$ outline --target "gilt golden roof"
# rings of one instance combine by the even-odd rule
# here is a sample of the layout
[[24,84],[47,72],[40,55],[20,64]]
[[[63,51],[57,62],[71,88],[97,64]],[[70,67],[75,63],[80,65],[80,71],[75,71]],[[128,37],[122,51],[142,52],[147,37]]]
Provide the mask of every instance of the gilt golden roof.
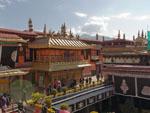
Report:
[[34,42],[29,43],[29,48],[52,48],[67,49],[87,49],[91,48],[91,46],[77,39],[60,38],[47,37],[41,37],[43,38],[38,38],[33,41]]

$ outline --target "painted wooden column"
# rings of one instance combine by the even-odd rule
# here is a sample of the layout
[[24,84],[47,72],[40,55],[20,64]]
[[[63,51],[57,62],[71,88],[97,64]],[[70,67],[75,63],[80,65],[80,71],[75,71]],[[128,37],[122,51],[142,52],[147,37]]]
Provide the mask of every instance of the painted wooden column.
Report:
[[45,83],[45,88],[47,88],[49,83],[49,81],[48,72],[45,72],[45,78],[44,76],[45,81],[44,79]]
[[8,92],[10,95],[11,91],[11,77],[9,75],[8,80],[9,87]]
[[38,83],[39,79],[38,71],[35,71],[35,79],[36,85],[40,84]]
[[[19,76],[19,85],[22,89],[23,87],[23,76],[21,76],[23,75]],[[22,102],[24,100],[24,96],[22,94],[21,96]]]
[[23,49],[22,44],[20,44],[18,50],[18,63],[19,67],[21,65],[23,65],[24,61]]
[[[31,60],[35,61],[35,56],[34,58],[35,54],[35,49],[33,49],[33,51],[32,56],[33,54],[32,58],[34,59]],[[41,58],[41,53],[40,56]]]
[[114,83],[115,82],[114,77],[114,75],[112,75],[112,82]]
[[137,83],[137,77],[135,77],[135,96],[137,97],[138,96],[138,92]]

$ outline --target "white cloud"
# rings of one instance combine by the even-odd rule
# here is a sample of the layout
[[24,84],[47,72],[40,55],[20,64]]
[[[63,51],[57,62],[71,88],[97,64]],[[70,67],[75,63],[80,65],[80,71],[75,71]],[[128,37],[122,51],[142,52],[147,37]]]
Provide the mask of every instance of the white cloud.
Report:
[[110,17],[104,16],[88,16],[87,14],[81,13],[76,12],[75,14],[80,17],[87,17],[87,19],[83,25],[78,27],[79,28],[73,28],[72,31],[77,34],[77,33],[80,34],[84,34],[95,35],[96,33],[100,33],[99,34],[103,32],[103,31],[107,31],[108,22],[110,19]]
[[18,2],[23,2],[28,0],[0,0],[0,9],[3,9],[8,6]]
[[78,28],[72,27],[71,30],[74,35],[75,34],[83,34],[81,30],[81,26],[76,27]]
[[91,19],[89,20],[98,21],[104,21],[107,20],[105,21],[110,20],[110,17],[102,16],[93,16],[89,18]]
[[[118,30],[124,30],[119,32],[121,32],[121,34],[126,33],[128,35],[128,31],[129,32],[131,31],[125,28],[129,28],[125,25],[121,23],[124,21],[126,23],[132,23],[130,22],[134,21],[134,23],[139,23],[139,21],[144,21],[142,22],[149,20],[150,20],[150,16],[149,14],[145,15],[137,15],[133,14],[130,12],[125,12],[117,14],[116,14],[105,16],[98,16],[85,14],[86,19],[85,19],[83,24],[76,28],[73,28],[72,30],[75,34],[79,33],[77,34],[87,34],[93,36],[97,33],[100,33],[98,34],[103,35],[117,37],[118,33]],[[129,40],[132,36],[127,36],[127,37]],[[83,16],[84,18],[83,14],[81,17]],[[116,24],[116,25],[114,24],[115,22]],[[125,31],[127,32],[122,32]]]
[[74,14],[79,17],[84,18],[88,17],[87,16],[87,14],[79,12],[75,12]]
[[150,19],[150,15],[141,15],[143,16],[138,16],[134,17],[135,20],[139,20],[142,21]]
[[102,32],[107,31],[108,21],[111,19],[109,17],[101,16],[92,16],[88,18],[87,23],[86,21],[82,27],[81,31],[84,33],[91,34],[91,35],[95,35],[97,33],[101,34]]
[[1,4],[0,5],[0,9],[6,8],[5,7],[5,5]]
[[[119,30],[114,30],[116,29],[112,30],[113,31],[109,34],[112,36],[116,38],[118,38],[118,34]],[[121,37],[120,35],[121,39],[122,38],[124,33],[121,29],[120,32]]]
[[84,25],[81,30],[83,34],[84,33],[92,35],[96,35],[94,34],[99,33],[102,31],[103,27],[102,25],[92,24],[88,24],[90,25]]
[[130,17],[131,15],[131,13],[129,12],[125,12],[127,13],[121,13],[117,15],[113,15],[112,18],[121,19],[126,19]]
[[133,15],[129,12],[125,12],[127,13],[119,13],[121,14],[111,16],[110,18],[119,19],[124,19],[133,20],[137,20],[142,21],[150,19],[150,15]]

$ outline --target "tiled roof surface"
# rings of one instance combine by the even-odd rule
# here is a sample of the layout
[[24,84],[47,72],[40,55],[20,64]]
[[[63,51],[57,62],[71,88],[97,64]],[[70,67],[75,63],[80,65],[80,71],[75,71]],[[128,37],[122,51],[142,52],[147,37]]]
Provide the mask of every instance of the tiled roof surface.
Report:
[[105,39],[104,43],[107,42],[134,42],[131,40],[124,39],[120,39],[116,38],[118,39],[106,40]]
[[26,41],[17,35],[13,34],[10,34],[0,33],[0,41],[5,42],[26,42]]
[[10,70],[0,71],[0,79],[2,77],[6,77],[20,75],[25,75],[29,72],[25,71],[23,71],[19,69],[8,69]]
[[86,39],[79,39],[82,41],[94,43],[97,43],[102,44],[102,41],[98,40]]
[[40,35],[44,35],[44,33],[39,31],[33,31],[37,34]]
[[34,32],[24,31],[16,30],[12,29],[0,28],[0,32],[2,33],[15,34],[28,35],[36,35],[34,36],[38,35]]

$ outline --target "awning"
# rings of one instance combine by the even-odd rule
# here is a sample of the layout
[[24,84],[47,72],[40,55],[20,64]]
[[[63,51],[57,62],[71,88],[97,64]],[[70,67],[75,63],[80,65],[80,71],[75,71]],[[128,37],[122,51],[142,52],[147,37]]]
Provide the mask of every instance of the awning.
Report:
[[25,75],[29,73],[28,71],[24,71],[20,69],[8,69],[10,70],[0,71],[0,78],[4,77],[17,76]]

